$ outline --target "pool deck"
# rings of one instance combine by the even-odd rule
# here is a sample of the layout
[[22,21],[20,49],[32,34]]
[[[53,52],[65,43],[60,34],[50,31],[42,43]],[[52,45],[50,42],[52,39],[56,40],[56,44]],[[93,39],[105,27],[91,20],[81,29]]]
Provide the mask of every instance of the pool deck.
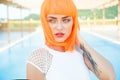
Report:
[[120,45],[120,40],[118,38],[118,29],[117,31],[118,27],[119,26],[113,25],[102,25],[100,26],[81,26],[81,31],[83,31],[94,35],[103,39],[110,41],[110,42],[115,43]]

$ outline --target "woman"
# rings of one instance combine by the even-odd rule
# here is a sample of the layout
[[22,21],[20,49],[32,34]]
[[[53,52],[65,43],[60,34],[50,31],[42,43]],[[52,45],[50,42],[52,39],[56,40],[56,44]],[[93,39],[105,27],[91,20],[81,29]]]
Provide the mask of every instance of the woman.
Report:
[[111,64],[103,57],[90,47],[81,36],[77,34],[79,29],[79,25],[78,21],[77,10],[72,0],[44,0],[44,1],[41,8],[41,20],[45,38],[45,44],[38,49],[35,50],[30,56],[27,62],[27,78],[31,80],[90,80],[89,70],[90,70],[101,80],[115,80],[115,73]]

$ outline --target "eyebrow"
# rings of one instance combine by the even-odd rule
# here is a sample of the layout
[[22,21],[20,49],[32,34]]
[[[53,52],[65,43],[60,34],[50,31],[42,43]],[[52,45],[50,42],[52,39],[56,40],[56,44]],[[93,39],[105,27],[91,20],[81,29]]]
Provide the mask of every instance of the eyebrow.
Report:
[[[48,16],[48,18],[57,19],[57,18],[52,16]],[[61,18],[64,19],[69,17],[71,16],[66,16],[64,17]]]
[[48,16],[48,18],[57,19],[56,17]]
[[62,17],[62,19],[71,17],[69,16],[64,16],[66,17]]

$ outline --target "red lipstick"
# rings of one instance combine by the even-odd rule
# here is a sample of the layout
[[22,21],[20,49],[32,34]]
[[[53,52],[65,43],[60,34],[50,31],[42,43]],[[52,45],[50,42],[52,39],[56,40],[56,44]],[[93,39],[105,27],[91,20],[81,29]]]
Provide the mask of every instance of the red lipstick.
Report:
[[64,35],[64,33],[57,33],[54,35],[58,38],[62,38]]

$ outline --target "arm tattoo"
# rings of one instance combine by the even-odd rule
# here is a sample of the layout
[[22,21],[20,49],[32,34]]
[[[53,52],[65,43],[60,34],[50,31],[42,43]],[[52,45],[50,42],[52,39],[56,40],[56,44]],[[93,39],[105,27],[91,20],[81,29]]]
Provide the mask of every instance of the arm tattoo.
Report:
[[97,65],[95,61],[93,59],[90,53],[84,46],[85,45],[81,45],[80,43],[80,47],[83,51],[83,55],[85,55],[89,61],[92,66],[92,68],[96,74],[99,74],[98,71]]

